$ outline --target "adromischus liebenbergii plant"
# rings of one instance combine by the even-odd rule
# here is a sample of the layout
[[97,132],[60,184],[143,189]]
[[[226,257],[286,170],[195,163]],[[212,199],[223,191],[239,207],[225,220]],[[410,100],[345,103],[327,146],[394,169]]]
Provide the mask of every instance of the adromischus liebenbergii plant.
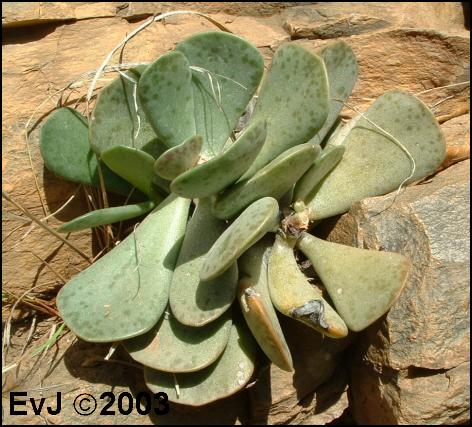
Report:
[[[41,150],[46,167],[68,180],[98,186],[98,170],[101,166],[106,189],[126,195],[135,186],[141,203],[93,211],[60,227],[64,233],[149,214],[123,242],[74,278],[58,293],[57,306],[66,324],[77,336],[92,342],[121,342],[132,357],[145,366],[145,379],[150,389],[167,392],[171,401],[197,406],[228,396],[244,387],[253,375],[257,348],[253,337],[270,360],[284,370],[293,370],[292,358],[274,309],[334,339],[367,327],[389,310],[401,291],[411,265],[401,254],[353,248],[321,240],[308,233],[310,223],[347,211],[353,203],[366,197],[384,194],[433,173],[445,156],[444,138],[432,113],[415,96],[393,90],[379,97],[366,112],[343,126],[337,118],[357,79],[357,63],[352,49],[342,41],[330,44],[315,54],[295,44],[283,44],[276,52],[259,91],[256,106],[245,129],[236,135],[234,130],[258,88],[263,75],[263,60],[257,49],[239,37],[222,32],[209,32],[190,37],[149,65],[131,69],[101,91],[89,123],[73,109],[63,108],[53,113],[41,130]],[[323,285],[323,292],[311,284],[297,264],[294,250],[300,250],[310,260]],[[237,298],[243,317],[233,304]]]

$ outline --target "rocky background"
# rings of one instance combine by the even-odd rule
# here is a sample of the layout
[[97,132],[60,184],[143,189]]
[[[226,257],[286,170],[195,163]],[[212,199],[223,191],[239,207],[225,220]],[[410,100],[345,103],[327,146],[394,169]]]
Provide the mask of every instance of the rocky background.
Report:
[[[329,340],[286,318],[281,320],[294,358],[296,373],[287,373],[263,363],[250,387],[239,395],[196,410],[171,404],[171,413],[164,417],[128,415],[80,417],[72,409],[71,402],[81,391],[97,396],[105,391],[129,391],[134,395],[145,388],[140,370],[118,349],[109,363],[102,360],[109,346],[86,344],[67,333],[47,351],[39,347],[55,332],[57,319],[43,314],[54,314],[53,297],[61,285],[87,265],[80,256],[35,224],[4,199],[2,209],[3,268],[2,319],[11,332],[11,340],[4,340],[3,365],[10,368],[3,377],[3,421],[7,424],[114,423],[118,424],[179,423],[226,424],[240,423],[345,424],[464,424],[470,419],[469,391],[470,383],[469,239],[470,165],[468,159],[470,132],[469,94],[470,80],[470,46],[468,9],[460,3],[235,3],[7,2],[2,4],[3,71],[2,88],[2,189],[39,219],[52,214],[74,195],[67,207],[45,221],[53,228],[89,209],[80,186],[60,180],[44,169],[38,147],[39,122],[26,145],[25,128],[31,128],[54,108],[59,96],[48,99],[84,73],[97,69],[110,50],[151,15],[173,10],[195,10],[205,13],[259,47],[268,65],[275,49],[283,42],[299,43],[311,51],[334,39],[343,39],[355,49],[361,73],[350,103],[362,110],[386,90],[399,88],[416,94],[429,105],[441,124],[448,144],[448,155],[442,171],[415,186],[409,187],[393,202],[393,195],[367,199],[355,205],[349,213],[326,222],[314,232],[330,240],[360,247],[400,252],[413,259],[414,271],[401,297],[388,314],[365,331],[342,341]],[[216,28],[209,22],[193,15],[182,15],[152,25],[129,42],[122,54],[122,62],[151,61],[191,34]],[[54,397],[58,391],[63,392],[63,410],[59,416],[9,416],[8,391],[28,391],[31,398]],[[80,79],[62,102],[80,109],[90,80]],[[68,239],[88,254],[96,254],[93,235],[88,232],[73,233]],[[35,287],[11,312],[12,304],[30,288]],[[353,117],[352,111],[344,110],[343,117]]]

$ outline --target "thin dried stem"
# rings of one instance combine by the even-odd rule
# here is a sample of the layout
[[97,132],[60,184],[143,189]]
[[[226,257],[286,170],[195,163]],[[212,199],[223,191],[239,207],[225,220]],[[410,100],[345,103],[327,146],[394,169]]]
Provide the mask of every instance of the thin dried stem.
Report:
[[104,360],[109,361],[112,356],[115,352],[120,343],[121,342],[114,342],[110,347],[110,348],[107,354],[104,358]]
[[[49,316],[60,317],[58,312],[54,309],[49,306],[46,301],[40,299],[35,297],[26,296],[21,302],[21,303]],[[19,298],[11,292],[5,290],[4,292],[10,296],[15,302]]]
[[[89,212],[97,209],[92,196],[91,192],[91,188],[87,186],[84,186],[85,199],[86,201]],[[96,227],[94,227],[91,232],[96,234],[95,235],[98,241],[100,249],[105,247],[102,237],[100,229]]]
[[130,40],[153,23],[157,22],[169,17],[184,14],[188,14],[200,16],[206,19],[224,31],[231,32],[230,30],[211,17],[202,13],[191,11],[173,11],[154,16],[141,25],[130,33],[116,46],[110,51],[96,72],[92,82],[87,93],[87,104],[89,104],[96,85],[103,71],[116,52],[124,47],[128,42]]
[[27,338],[20,354],[20,358],[25,353],[26,349],[30,343],[32,339],[34,332],[36,328],[37,316],[35,315],[34,314],[33,318],[29,332]]
[[446,88],[457,87],[457,86],[468,85],[470,86],[470,81],[466,81],[458,83],[457,83],[433,88],[421,91],[414,94],[416,96],[420,95],[434,91]]
[[20,204],[12,199],[6,192],[2,190],[2,197],[14,205],[18,209],[21,211],[29,218],[38,225],[63,242],[68,246],[75,251],[88,262],[91,263],[90,259],[82,250],[66,239],[57,232],[51,228],[46,224],[42,222],[38,219],[25,208]]
[[96,261],[105,251],[108,248],[104,247],[103,247],[96,256],[92,259],[92,263]]
[[2,243],[3,243],[15,232],[29,223],[30,223],[32,222],[30,221],[27,223],[25,223],[20,225],[16,227],[12,230],[2,239]]
[[11,308],[9,315],[5,324],[4,331],[2,339],[2,372],[5,372],[5,362],[9,346],[10,346],[11,334],[11,322],[16,308],[20,302],[22,302],[25,297],[31,292],[38,288],[51,285],[48,283],[44,284],[37,285],[31,288],[20,295],[15,302]]
[[67,282],[67,280],[58,272],[45,260],[41,257],[32,251],[30,251],[30,253],[43,263],[43,264],[59,278],[63,284]]
[[137,91],[138,83],[137,81],[126,74],[120,71],[118,71],[121,76],[129,81],[133,84],[133,102],[136,116],[138,124],[137,129],[134,134],[133,137],[133,148],[137,148],[135,146],[135,142],[139,134],[141,127],[141,118],[139,114],[139,110],[137,100]]
[[59,213],[69,205],[76,196],[79,191],[81,187],[81,184],[76,190],[72,196],[60,207],[55,211],[47,216],[41,219],[41,221],[46,221]]

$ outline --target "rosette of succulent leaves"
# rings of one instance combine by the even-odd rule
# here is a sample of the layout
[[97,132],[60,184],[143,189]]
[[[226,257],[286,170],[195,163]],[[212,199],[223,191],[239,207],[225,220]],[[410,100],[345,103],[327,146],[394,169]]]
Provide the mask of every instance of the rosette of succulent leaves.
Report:
[[[68,180],[98,187],[101,174],[106,190],[127,196],[134,186],[134,203],[93,211],[62,225],[59,231],[70,232],[147,215],[132,232],[108,253],[72,279],[58,292],[57,307],[65,323],[78,337],[91,342],[120,342],[133,358],[144,366],[145,381],[151,390],[167,392],[170,401],[196,406],[219,400],[244,388],[254,373],[256,356],[262,352],[275,364],[288,372],[294,367],[276,312],[297,320],[331,338],[344,338],[350,331],[361,331],[387,312],[398,297],[410,271],[410,260],[398,253],[355,248],[321,240],[308,232],[319,221],[348,211],[352,204],[366,197],[386,194],[433,173],[445,157],[445,141],[434,115],[417,97],[395,89],[380,96],[366,111],[344,125],[338,116],[355,84],[359,72],[353,49],[339,40],[314,53],[290,42],[277,49],[264,79],[264,61],[257,48],[238,36],[222,32],[206,32],[190,37],[152,63],[130,69],[101,90],[89,121],[72,108],[59,108],[51,114],[41,129],[40,146],[46,168]],[[315,287],[296,262],[299,251],[310,261],[318,277]]]

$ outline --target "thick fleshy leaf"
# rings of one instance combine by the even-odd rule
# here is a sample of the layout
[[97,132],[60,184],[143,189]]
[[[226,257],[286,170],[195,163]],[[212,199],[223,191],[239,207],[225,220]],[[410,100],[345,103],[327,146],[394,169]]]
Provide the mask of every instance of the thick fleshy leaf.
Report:
[[303,234],[297,245],[310,260],[315,270],[321,279],[338,312],[345,322],[349,329],[357,332],[367,327],[389,310],[399,295],[406,281],[411,265],[410,261],[402,255],[397,253],[360,249],[321,240],[307,233]]
[[147,368],[144,369],[145,383],[153,393],[162,392],[167,394],[169,401],[192,406],[201,406],[229,396],[242,389],[249,381],[254,371],[254,362],[257,352],[257,345],[246,326],[241,324],[232,327],[228,343],[221,357],[212,365],[202,370],[196,372],[179,374],[171,374]]
[[171,191],[183,197],[198,198],[208,197],[223,190],[236,181],[247,169],[254,160],[264,143],[266,134],[266,123],[262,121],[250,125],[227,150],[204,163],[192,169],[176,178],[171,185]]
[[[150,141],[141,147],[141,150],[150,155],[156,160],[169,149],[163,142],[156,138],[156,139]],[[153,179],[153,184],[155,189],[162,195],[167,196],[170,192],[170,181],[160,177],[159,175],[154,174]]]
[[203,327],[191,327],[180,324],[171,313],[165,312],[163,317],[153,329],[147,333],[123,342],[124,346],[133,359],[150,368],[162,371],[178,373],[198,371],[210,365],[223,353],[228,341],[232,323],[229,311],[215,321]]
[[[40,148],[44,163],[48,170],[67,180],[98,187],[100,184],[97,158],[90,146],[88,136],[88,127],[86,119],[78,112],[70,108],[61,108],[52,113],[41,129],[40,138]],[[128,195],[132,189],[130,185],[102,164],[101,166],[106,189],[124,195]]]
[[201,280],[206,281],[217,277],[225,271],[250,247],[263,237],[266,233],[277,229],[279,220],[279,207],[277,201],[269,196],[258,200],[250,205],[223,233],[213,245],[206,255],[200,274]]
[[296,184],[294,192],[293,199],[295,201],[301,200],[302,201],[311,200],[312,196],[311,195],[315,188],[321,181],[339,162],[344,154],[345,148],[344,146],[336,146],[338,147],[325,148],[322,152],[320,156],[316,159],[314,163]]
[[284,44],[276,52],[273,58],[270,70],[263,83],[255,109],[251,120],[267,120],[268,125],[266,142],[254,162],[240,180],[246,180],[286,150],[299,144],[305,143],[317,133],[327,118],[329,109],[329,95],[327,72],[322,59],[318,56],[297,45],[291,44]]
[[[294,239],[285,239],[277,235],[269,258],[268,279],[271,300],[275,307],[283,314],[300,321],[323,334],[333,338],[343,338],[349,333],[345,323],[324,298],[320,290],[308,282],[307,277],[299,270],[293,251],[295,243]],[[341,263],[339,268],[345,268]]]
[[153,167],[154,163],[154,158],[145,152],[135,148],[120,146],[116,146],[106,150],[102,154],[102,159],[107,166],[117,174],[132,184],[141,191],[149,196],[150,198],[159,200],[160,196],[158,195],[154,185],[155,176]]
[[[437,121],[429,109],[417,98],[404,92],[393,90],[379,97],[359,120],[347,136],[344,144],[346,148],[343,158],[321,184],[309,204],[310,219],[315,220],[325,218],[346,212],[354,203],[367,197],[382,195],[397,189],[400,185],[412,173],[412,161],[404,150],[408,151],[415,161],[416,165],[415,173],[408,182],[413,182],[434,172],[444,159],[445,153],[445,140]],[[375,124],[395,138],[397,143],[370,122]],[[403,149],[399,146],[398,142],[402,143]]]
[[102,225],[110,224],[134,218],[145,214],[157,206],[155,201],[147,201],[138,204],[128,205],[101,209],[89,212],[74,219],[62,225],[58,230],[59,232],[66,233],[77,231]]
[[188,225],[173,277],[170,292],[170,304],[172,312],[181,323],[191,326],[203,326],[219,317],[228,310],[235,297],[238,275],[238,269],[235,261],[224,273],[212,280],[204,282],[200,280],[200,271],[206,255],[208,251],[226,228],[224,222],[213,217],[210,212],[210,201],[206,199],[200,199],[191,219]]
[[270,298],[267,280],[268,266],[268,260],[274,239],[267,236],[254,245],[239,258],[238,263],[241,278],[239,282],[239,301],[243,315],[250,329],[259,345],[272,362],[282,369],[288,371],[293,371],[293,365],[291,355]]
[[343,107],[343,103],[350,95],[355,85],[358,75],[358,67],[355,55],[352,49],[346,42],[340,40],[329,44],[321,49],[318,53],[322,58],[325,64],[328,76],[330,104],[328,117],[322,127],[311,141],[321,143],[332,127],[339,115]]
[[137,88],[139,79],[146,66],[141,66],[129,70],[123,75],[117,78],[100,92],[94,109],[91,118],[89,138],[93,149],[99,156],[104,151],[115,146],[121,145],[140,149],[150,141],[157,138],[144,113],[137,95]]
[[222,152],[225,144],[232,133],[238,121],[255,92],[260,82],[263,72],[263,59],[257,48],[241,38],[232,34],[221,32],[207,32],[192,36],[177,45],[176,50],[183,53],[193,68],[192,75],[193,93],[196,129],[196,134],[203,136],[204,143],[202,152],[206,157],[210,158]]
[[192,90],[192,75],[188,61],[182,53],[175,51],[163,55],[147,67],[140,78],[138,88],[139,99],[148,119],[159,138],[169,147],[175,147],[195,135],[195,129],[194,106]]
[[307,170],[311,166],[321,150],[319,146],[310,143],[297,146],[290,149],[283,153],[262,169],[249,180],[237,183],[218,196],[214,202],[212,212],[216,217],[224,219],[232,218],[253,202],[263,197],[271,197],[279,200],[295,183]]
[[86,341],[97,342],[112,342],[134,337],[150,330],[161,317],[168,302],[169,289],[175,264],[186,225],[190,201],[171,195],[148,215],[136,230],[111,251],[72,279],[61,289],[57,297],[57,306],[66,325],[78,336]]
[[167,180],[172,180],[195,166],[199,160],[203,139],[199,136],[192,136],[181,144],[168,150],[157,159],[154,164],[154,172],[161,177]]

